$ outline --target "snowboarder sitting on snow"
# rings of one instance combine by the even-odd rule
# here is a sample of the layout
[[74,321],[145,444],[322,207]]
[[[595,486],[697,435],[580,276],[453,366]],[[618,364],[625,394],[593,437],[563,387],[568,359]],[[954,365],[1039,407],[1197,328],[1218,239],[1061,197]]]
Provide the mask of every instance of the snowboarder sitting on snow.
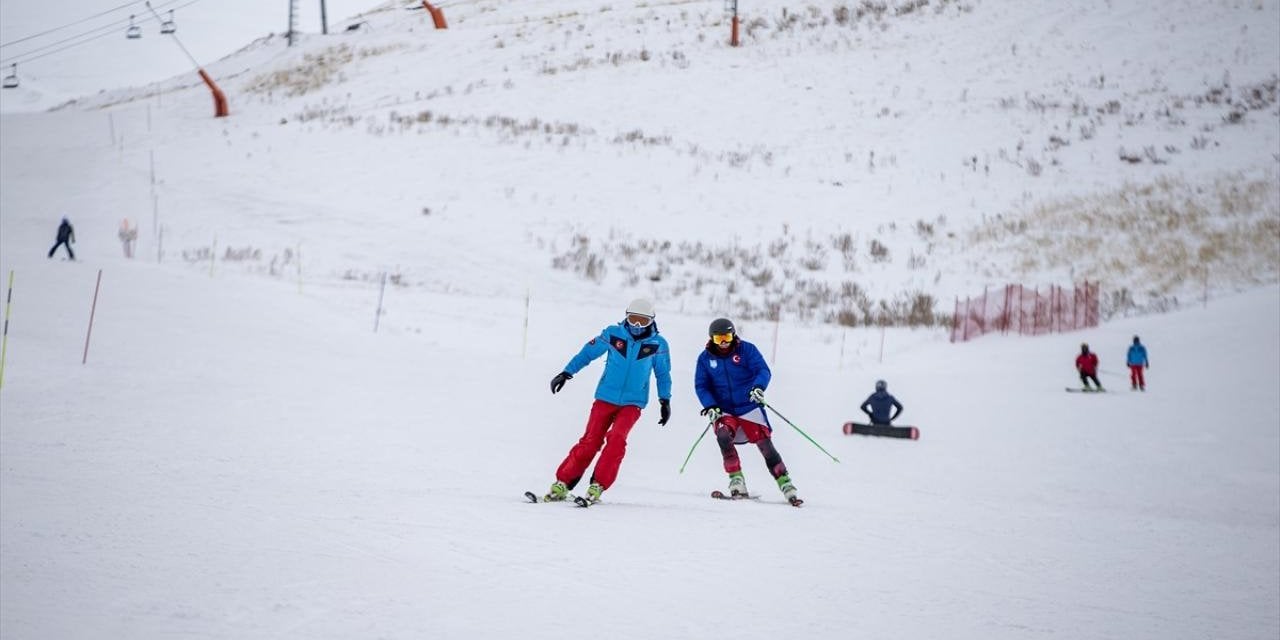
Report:
[[591,408],[584,433],[556,470],[556,480],[543,498],[544,502],[564,501],[597,454],[603,450],[592,474],[586,497],[590,502],[597,502],[603,492],[614,483],[626,450],[626,438],[649,400],[649,376],[656,378],[660,409],[659,426],[669,421],[671,387],[669,346],[656,328],[654,303],[646,299],[636,299],[627,306],[625,320],[604,328],[600,335],[587,342],[550,384],[551,393],[555,394],[579,371],[601,355],[606,355],[605,367],[595,392],[595,400]]
[[724,468],[729,476],[729,496],[734,497],[749,497],[736,448],[737,444],[754,443],[762,454],[766,465],[784,496],[795,505],[800,503],[783,460],[771,440],[771,427],[764,409],[764,392],[771,379],[771,371],[756,346],[739,338],[732,322],[724,317],[713,321],[709,327],[709,340],[697,359],[695,377],[695,391],[703,408],[701,412],[711,424],[722,454]]
[[[883,380],[876,380],[875,385],[875,391],[862,404],[860,408],[868,417],[872,426],[880,425],[888,426],[903,412],[903,406],[894,396],[887,392],[887,383]],[[895,411],[890,414],[891,408]]]
[[1095,353],[1090,352],[1087,343],[1081,345],[1081,353],[1076,359],[1075,364],[1080,376],[1084,391],[1093,391],[1094,389],[1090,387],[1089,380],[1093,381],[1097,391],[1102,391],[1104,390],[1097,377],[1097,370],[1099,362],[1098,358]]
[[51,259],[59,246],[65,246],[67,252],[71,260],[76,260],[71,247],[75,240],[73,228],[66,217],[63,217],[57,231],[56,242],[54,246],[48,251],[48,257]]
[[1133,389],[1140,389],[1145,391],[1144,369],[1149,367],[1149,363],[1147,353],[1145,346],[1141,344],[1138,336],[1134,336],[1132,345],[1129,347],[1126,360],[1131,372],[1131,385]]

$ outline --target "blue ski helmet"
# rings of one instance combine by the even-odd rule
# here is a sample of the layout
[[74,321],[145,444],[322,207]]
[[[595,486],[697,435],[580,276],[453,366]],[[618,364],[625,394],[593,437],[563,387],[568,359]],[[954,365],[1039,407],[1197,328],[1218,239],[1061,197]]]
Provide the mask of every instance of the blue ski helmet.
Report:
[[878,392],[882,392],[887,390],[887,384],[885,380],[881,379],[875,382],[875,390]]

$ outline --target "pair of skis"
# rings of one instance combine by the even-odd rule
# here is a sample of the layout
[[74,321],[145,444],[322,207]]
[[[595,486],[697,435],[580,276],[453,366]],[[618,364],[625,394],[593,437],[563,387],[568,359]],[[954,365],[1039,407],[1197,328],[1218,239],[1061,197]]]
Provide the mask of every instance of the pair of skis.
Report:
[[[759,496],[754,495],[738,496],[732,496],[718,490],[713,490],[710,495],[712,498],[724,500],[758,500]],[[596,503],[586,498],[570,494],[569,497],[576,506],[584,508],[588,507]],[[544,501],[531,491],[526,491],[523,496],[531,503],[540,503]],[[797,497],[792,497],[788,499],[790,506],[799,507],[803,504],[803,500]]]
[[[570,501],[579,507],[586,508],[596,503],[587,498],[570,494],[568,496],[568,501]],[[524,495],[526,499],[533,503],[540,503],[544,501],[531,491],[525,491]],[[554,502],[549,500],[545,502]]]
[[[760,496],[756,495],[730,495],[718,490],[714,490],[710,494],[712,498],[717,499],[734,501],[735,500],[759,500]],[[804,501],[798,497],[789,497],[788,502],[791,506],[798,507],[802,506]]]

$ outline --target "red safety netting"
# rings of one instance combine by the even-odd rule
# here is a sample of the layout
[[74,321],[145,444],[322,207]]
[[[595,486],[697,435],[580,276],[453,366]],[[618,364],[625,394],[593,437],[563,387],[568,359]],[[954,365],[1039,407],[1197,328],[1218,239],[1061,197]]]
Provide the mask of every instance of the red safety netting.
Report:
[[966,341],[991,332],[1015,332],[1022,335],[1034,335],[1065,332],[1097,326],[1099,322],[1100,294],[1098,282],[1086,282],[1071,289],[1055,286],[1029,289],[1022,285],[1009,285],[997,290],[985,290],[982,296],[961,301],[957,299],[952,325],[951,342]]

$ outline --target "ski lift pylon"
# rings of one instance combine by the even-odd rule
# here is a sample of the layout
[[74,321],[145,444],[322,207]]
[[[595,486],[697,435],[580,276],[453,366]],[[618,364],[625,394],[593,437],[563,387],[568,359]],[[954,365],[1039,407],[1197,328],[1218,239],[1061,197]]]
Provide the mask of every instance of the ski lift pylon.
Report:
[[16,73],[16,63],[11,64],[11,72],[3,78],[3,88],[7,89],[16,88],[19,86],[19,79]]
[[171,8],[168,19],[161,23],[161,34],[171,34],[176,32],[176,25],[173,19],[173,11]]
[[129,39],[140,39],[142,36],[142,29],[134,23],[134,15],[130,15],[130,24],[126,31],[126,37]]

